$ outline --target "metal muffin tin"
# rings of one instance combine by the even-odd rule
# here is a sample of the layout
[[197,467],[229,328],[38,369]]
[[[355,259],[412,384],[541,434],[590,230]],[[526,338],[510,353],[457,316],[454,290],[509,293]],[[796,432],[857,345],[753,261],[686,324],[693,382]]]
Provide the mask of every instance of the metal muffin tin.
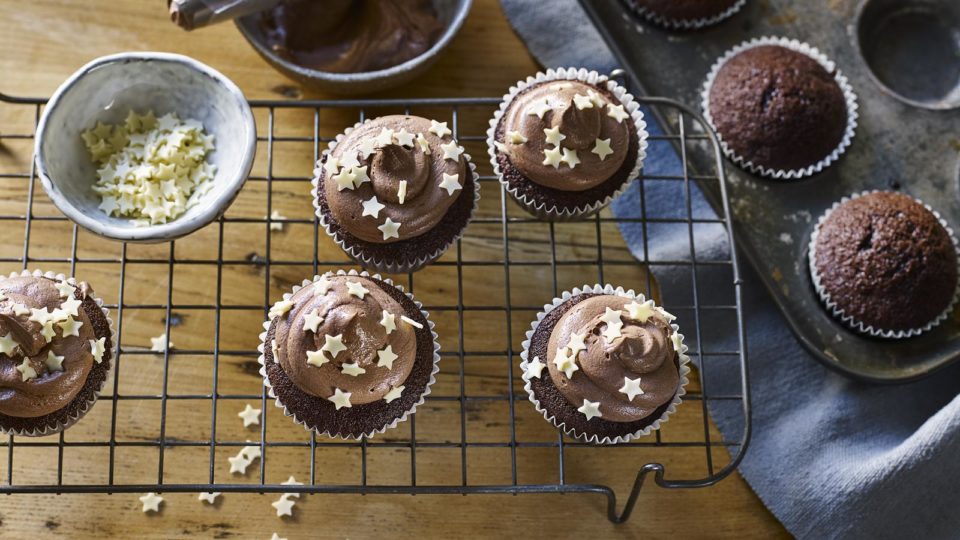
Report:
[[[738,243],[778,305],[801,344],[826,365],[852,377],[870,382],[897,383],[924,377],[960,358],[960,318],[956,314],[933,330],[918,337],[899,340],[876,339],[856,334],[826,312],[813,289],[807,268],[808,240],[818,218],[840,197],[870,189],[901,190],[936,208],[955,231],[960,231],[960,56],[960,7],[955,0],[838,0],[802,4],[788,0],[750,0],[741,12],[718,25],[694,32],[665,31],[634,16],[621,1],[579,0],[642,94],[668,95],[699,108],[702,83],[711,66],[725,51],[748,39],[770,35],[795,38],[813,45],[832,59],[849,79],[859,97],[860,119],[853,143],[840,160],[822,173],[803,180],[768,180],[750,174],[727,162],[728,189]],[[703,170],[709,165],[709,151],[690,155],[693,165]],[[720,200],[717,191],[704,183],[703,190],[712,203]],[[677,129],[654,112],[666,131]]]

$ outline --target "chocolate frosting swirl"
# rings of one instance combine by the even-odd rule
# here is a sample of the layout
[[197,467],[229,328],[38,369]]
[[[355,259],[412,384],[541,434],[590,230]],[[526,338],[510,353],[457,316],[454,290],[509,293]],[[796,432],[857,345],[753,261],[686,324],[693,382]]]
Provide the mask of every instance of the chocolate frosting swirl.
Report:
[[[676,395],[680,380],[678,368],[673,361],[678,357],[671,340],[673,329],[658,313],[650,316],[645,323],[630,319],[622,309],[633,300],[615,295],[598,295],[579,302],[564,314],[553,329],[548,344],[546,364],[552,381],[569,403],[580,408],[584,399],[600,403],[599,409],[604,419],[616,422],[631,422],[645,418]],[[577,369],[569,379],[554,363],[558,349],[566,347],[572,335],[586,333],[585,348],[577,357]],[[607,324],[601,320],[607,308],[621,310],[622,333],[607,344],[602,335]],[[625,378],[634,379],[640,377],[642,393],[630,399],[620,389],[624,386]]]
[[[433,229],[461,194],[462,188],[451,193],[440,187],[445,175],[456,175],[461,187],[470,173],[463,155],[458,155],[456,159],[446,159],[442,145],[458,145],[448,132],[441,137],[430,131],[432,122],[422,117],[392,115],[378,118],[360,125],[347,134],[324,159],[323,186],[332,217],[352,235],[365,241],[378,244],[391,243],[419,236]],[[352,189],[340,189],[327,165],[333,157],[341,162],[356,155],[360,167],[365,167],[370,180]],[[373,153],[365,157],[361,149],[361,144],[369,144],[385,129],[391,129],[396,132],[403,130],[414,137],[422,135],[430,154],[425,153],[421,143],[415,139],[411,145],[401,145],[397,137],[389,144],[375,143]],[[365,215],[363,203],[374,197],[385,207],[379,211],[377,216]],[[400,225],[396,237],[387,238],[379,227],[385,224],[387,218]],[[406,192],[402,204],[399,196],[401,180],[406,182]]]
[[[596,87],[579,81],[557,80],[532,86],[514,97],[504,114],[504,140],[497,141],[504,144],[499,149],[506,152],[512,164],[528,178],[537,184],[564,191],[583,191],[601,184],[617,172],[625,160],[629,144],[629,132],[633,124],[628,120],[619,121],[609,115],[610,108],[621,105],[618,101]],[[558,146],[575,151],[580,162],[573,169],[565,163],[556,168],[552,165],[544,163],[546,150],[559,147],[547,142],[544,129],[558,128],[564,137]],[[599,154],[593,152],[597,139],[608,140],[612,153],[601,159]],[[590,107],[579,108],[573,101],[576,95],[593,97]],[[540,118],[535,112],[545,99],[550,108]],[[519,132],[527,142],[510,142],[510,132]]]
[[[325,294],[318,293],[313,285],[309,285],[294,293],[290,299],[294,303],[288,312],[274,320],[277,357],[286,375],[304,392],[328,400],[337,389],[350,394],[351,405],[366,404],[382,399],[394,388],[403,385],[415,363],[417,350],[415,329],[399,317],[405,313],[401,305],[388,294],[373,280],[359,276],[327,276],[330,286]],[[328,362],[318,367],[307,362],[307,351],[321,351],[328,336],[340,335],[346,349],[341,351],[332,360],[329,352],[323,353]],[[389,346],[396,357],[391,367],[379,366],[378,352]],[[316,332],[304,328],[306,317],[314,311],[323,318]],[[384,309],[395,316],[395,329],[388,334],[385,326],[380,323]],[[359,283],[369,291],[362,299],[349,293],[349,282]],[[355,376],[342,372],[343,365],[355,363],[366,372]]]
[[[82,307],[78,307],[77,316],[71,317],[81,324],[76,335],[64,336],[58,324],[52,324],[56,332],[49,343],[41,333],[43,325],[31,319],[31,313],[16,312],[15,303],[30,309],[40,309],[50,312],[59,309],[65,300],[56,287],[57,281],[46,277],[20,276],[0,280],[0,333],[0,338],[11,337],[18,345],[12,353],[0,354],[0,413],[10,416],[30,418],[42,416],[56,411],[68,405],[83,387],[94,361],[89,342],[97,339],[92,322]],[[46,361],[50,352],[63,357],[62,371],[48,369]],[[24,381],[19,367],[26,358],[37,376]],[[71,298],[81,301],[89,291],[87,283],[80,283]]]

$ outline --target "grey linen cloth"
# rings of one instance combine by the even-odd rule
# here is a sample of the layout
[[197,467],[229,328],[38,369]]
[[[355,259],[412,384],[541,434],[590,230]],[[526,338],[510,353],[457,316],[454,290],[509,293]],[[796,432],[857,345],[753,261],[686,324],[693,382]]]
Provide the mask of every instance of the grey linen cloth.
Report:
[[[739,471],[768,508],[798,538],[960,538],[960,399],[956,398],[960,384],[960,366],[950,367],[923,381],[899,386],[877,386],[854,382],[828,370],[801,349],[749,265],[744,261],[744,296],[753,404],[753,438]],[[604,73],[615,67],[615,60],[575,0],[500,0],[506,15],[535,58],[545,67],[583,66]],[[649,259],[668,258],[688,250],[684,231],[650,228],[649,233]],[[647,213],[668,213],[679,204],[675,188],[647,181],[644,192]],[[734,440],[739,436],[742,419],[738,404],[712,403],[709,412],[721,431]],[[644,171],[651,174],[677,169],[677,157],[670,147],[651,145]],[[613,203],[613,212],[620,217],[641,217],[638,183]],[[710,366],[706,382],[711,389],[736,388],[739,373]],[[642,231],[638,223],[622,223],[619,228],[636,258],[643,260]],[[669,305],[671,296],[690,288],[689,277],[679,283],[666,272],[657,275]],[[694,214],[712,213],[708,204],[694,193]],[[718,233],[712,249],[721,254],[727,247]],[[697,236],[698,258],[709,240],[710,236]],[[649,131],[660,131],[648,114]]]

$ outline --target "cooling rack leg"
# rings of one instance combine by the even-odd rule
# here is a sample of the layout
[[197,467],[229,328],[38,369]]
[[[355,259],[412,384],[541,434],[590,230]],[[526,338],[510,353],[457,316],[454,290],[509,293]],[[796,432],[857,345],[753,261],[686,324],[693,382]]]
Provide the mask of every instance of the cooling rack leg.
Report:
[[607,515],[610,522],[617,524],[625,523],[630,517],[634,508],[645,479],[648,473],[654,472],[656,480],[658,484],[662,483],[663,466],[659,464],[648,464],[638,471],[635,481],[622,511],[618,515],[616,505],[616,496],[612,489],[608,489],[603,492],[607,498]]

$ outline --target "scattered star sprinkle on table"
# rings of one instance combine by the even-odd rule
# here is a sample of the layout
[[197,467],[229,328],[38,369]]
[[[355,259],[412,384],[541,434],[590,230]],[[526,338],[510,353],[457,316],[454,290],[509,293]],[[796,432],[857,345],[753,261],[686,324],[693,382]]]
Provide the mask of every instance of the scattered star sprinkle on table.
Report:
[[288,218],[282,215],[278,210],[273,210],[270,215],[268,219],[272,221],[269,225],[269,229],[272,231],[283,231],[285,223],[281,220],[285,220]]
[[276,517],[292,516],[292,510],[296,501],[292,500],[289,494],[283,494],[280,499],[270,504],[276,509]]
[[142,504],[142,510],[144,513],[151,512],[159,512],[159,508],[164,499],[160,496],[153,492],[150,492],[138,498]]
[[253,462],[249,459],[242,452],[236,456],[227,457],[230,464],[230,474],[239,474],[244,475],[248,466]]
[[150,338],[151,344],[150,351],[155,352],[162,353],[174,348],[174,343],[167,338],[167,334],[165,333],[157,337]]
[[198,497],[198,500],[205,502],[213,506],[216,502],[216,499],[222,494],[219,492],[207,492],[205,493],[201,492]]
[[[305,485],[301,482],[298,482],[292,474],[287,480],[281,483],[281,485],[291,485],[300,486]],[[289,497],[300,498],[300,493],[298,492],[284,493]]]
[[242,418],[244,427],[248,427],[252,425],[259,425],[260,421],[260,415],[262,411],[261,409],[254,409],[250,404],[246,404],[245,408],[240,412],[238,413],[238,417]]
[[282,538],[275,532],[274,532],[270,540],[287,540],[286,538]]

